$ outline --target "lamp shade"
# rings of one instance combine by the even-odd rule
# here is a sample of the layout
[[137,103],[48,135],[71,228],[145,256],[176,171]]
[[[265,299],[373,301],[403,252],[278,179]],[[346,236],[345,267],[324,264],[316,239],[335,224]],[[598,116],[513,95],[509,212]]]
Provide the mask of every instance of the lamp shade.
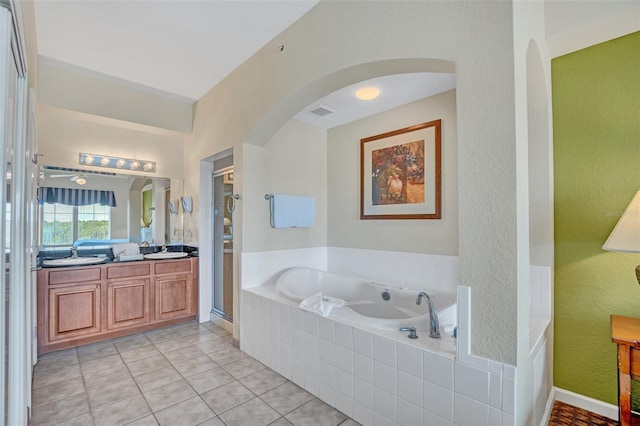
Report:
[[622,215],[602,248],[608,251],[616,251],[636,253],[640,253],[640,191],[638,191]]

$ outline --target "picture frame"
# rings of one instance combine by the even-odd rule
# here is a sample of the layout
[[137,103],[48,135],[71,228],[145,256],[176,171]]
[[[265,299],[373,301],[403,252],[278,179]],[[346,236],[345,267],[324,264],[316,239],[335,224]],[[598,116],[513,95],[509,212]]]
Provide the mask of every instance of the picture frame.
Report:
[[427,122],[361,139],[360,172],[360,220],[379,219],[441,219],[441,119]]

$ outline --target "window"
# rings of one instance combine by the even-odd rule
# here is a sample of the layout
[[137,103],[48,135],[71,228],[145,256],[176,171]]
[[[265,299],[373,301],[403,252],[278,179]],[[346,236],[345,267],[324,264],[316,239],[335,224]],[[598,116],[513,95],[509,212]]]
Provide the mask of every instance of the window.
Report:
[[97,204],[92,204],[84,206],[73,206],[57,203],[45,203],[42,210],[43,214],[42,226],[43,230],[43,246],[71,246],[75,240],[90,239],[110,239],[110,207]]

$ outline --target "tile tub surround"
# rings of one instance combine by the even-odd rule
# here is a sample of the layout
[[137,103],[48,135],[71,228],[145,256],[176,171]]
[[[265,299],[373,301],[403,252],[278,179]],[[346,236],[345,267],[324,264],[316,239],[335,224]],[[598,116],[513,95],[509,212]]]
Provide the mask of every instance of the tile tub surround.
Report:
[[232,347],[229,333],[210,322],[185,324],[47,354],[40,357],[35,369],[32,388],[33,402],[31,426],[56,424],[73,425],[163,425],[178,426],[201,425],[285,425],[319,424],[351,426],[355,424],[347,416],[324,403],[241,351]]
[[241,349],[310,393],[364,425],[381,424],[418,425],[422,424],[453,425],[510,425],[514,423],[515,367],[468,354],[460,361],[455,357],[456,345],[445,337],[439,341],[420,334],[419,340],[409,340],[404,333],[367,329],[361,325],[341,323],[306,312],[275,294],[271,286],[248,288],[242,291],[241,316]]

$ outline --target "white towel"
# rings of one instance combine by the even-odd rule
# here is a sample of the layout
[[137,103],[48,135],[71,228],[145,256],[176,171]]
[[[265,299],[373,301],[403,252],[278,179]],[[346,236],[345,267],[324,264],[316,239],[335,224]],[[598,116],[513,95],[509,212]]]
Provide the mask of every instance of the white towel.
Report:
[[116,244],[111,246],[113,253],[114,257],[117,257],[123,254],[127,256],[139,254],[140,252],[138,244],[134,243],[122,243]]
[[271,201],[272,205],[271,225],[275,228],[309,227],[314,224],[316,212],[315,199],[310,197],[297,196],[280,194],[274,194]]
[[318,293],[302,300],[300,304],[301,309],[326,317],[330,314],[333,308],[337,308],[345,306],[347,302],[341,299],[323,295],[322,293]]

